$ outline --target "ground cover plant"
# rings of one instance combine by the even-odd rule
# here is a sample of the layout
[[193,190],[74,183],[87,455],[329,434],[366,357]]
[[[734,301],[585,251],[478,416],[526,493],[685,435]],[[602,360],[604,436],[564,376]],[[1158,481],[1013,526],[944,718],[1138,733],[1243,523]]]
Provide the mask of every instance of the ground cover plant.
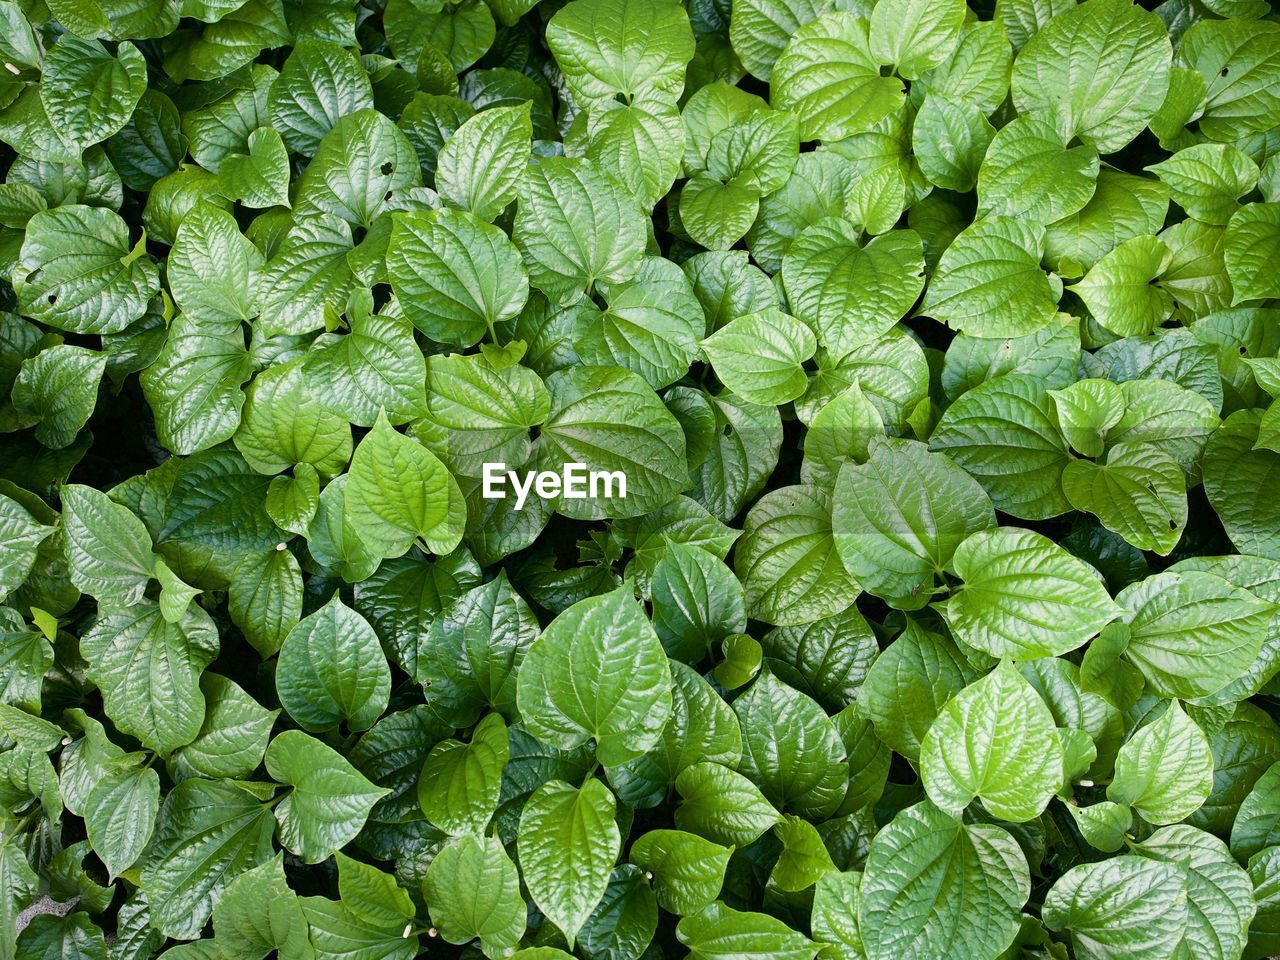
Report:
[[0,0],[0,774],[0,960],[412,960],[416,956],[607,960],[1231,960],[1280,954],[1280,46],[1280,23],[1263,0],[1171,0],[1150,11],[1124,0],[687,0]]

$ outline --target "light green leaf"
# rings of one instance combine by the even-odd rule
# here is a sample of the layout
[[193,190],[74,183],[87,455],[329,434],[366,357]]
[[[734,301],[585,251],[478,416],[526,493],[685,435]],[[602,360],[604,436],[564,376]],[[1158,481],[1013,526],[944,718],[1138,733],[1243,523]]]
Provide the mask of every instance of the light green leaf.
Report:
[[1045,519],[1067,512],[1071,506],[1060,487],[1064,471],[1072,461],[1058,426],[1047,384],[1030,374],[1007,374],[986,382],[962,395],[943,415],[930,437],[930,447],[946,454],[985,488],[995,508],[1020,518],[1032,520]]
[[1097,571],[1041,534],[1014,527],[1002,527],[975,532],[960,544],[951,560],[951,570],[965,582],[939,609],[956,639],[995,657],[1013,657],[1020,660],[1060,656],[1080,646],[1123,612],[1110,598]]
[[392,423],[402,423],[427,412],[424,385],[426,378],[426,361],[414,338],[413,327],[406,319],[382,314],[353,320],[349,334],[312,347],[303,365],[307,380],[324,386],[319,399],[338,414],[355,425],[372,427],[383,413]]
[[469,834],[482,835],[498,804],[504,768],[509,758],[508,730],[500,714],[493,713],[485,716],[476,727],[469,743],[449,739],[435,745],[422,768],[418,784],[419,804],[431,823],[454,835]]
[[894,76],[880,76],[880,63],[872,47],[871,33],[876,24],[845,10],[825,14],[797,28],[773,66],[769,79],[773,105],[778,109],[790,111],[800,119],[800,140],[836,141],[867,132],[903,103],[903,83]]
[[748,956],[762,960],[812,960],[819,946],[777,918],[761,913],[737,911],[717,902],[709,905],[699,913],[682,919],[676,929],[677,938],[688,948],[690,960],[728,960]]
[[712,762],[701,762],[688,767],[677,777],[676,788],[682,800],[676,810],[675,821],[678,827],[722,844],[745,848],[783,818],[749,779],[727,766]]
[[[1172,52],[1167,28],[1159,17],[1125,0],[1090,0],[1078,6],[1058,5],[1059,12],[1033,36],[1019,54],[1012,73],[1012,98],[1019,112],[1038,110],[1057,111],[1064,121],[1067,134],[1094,145],[1100,153],[1114,153],[1139,135],[1165,100]],[[1089,64],[1089,70],[1077,70],[1078,64]]]
[[1094,319],[1105,328],[1121,336],[1137,336],[1149,334],[1169,317],[1173,309],[1173,299],[1169,290],[1157,282],[1170,263],[1170,250],[1162,241],[1152,236],[1137,236],[1122,242],[1099,260],[1072,289],[1084,302]]
[[652,876],[658,903],[664,910],[682,916],[698,913],[716,899],[722,887],[731,849],[682,830],[659,829],[650,831],[639,837],[632,846],[629,858]]
[[110,877],[115,878],[136,862],[151,838],[160,804],[160,781],[154,769],[135,767],[136,760],[129,763],[121,761],[109,765],[107,771],[88,794],[84,810],[84,816],[89,843],[106,866]]
[[1132,633],[1124,656],[1142,671],[1151,690],[1165,697],[1195,698],[1211,694],[1243,674],[1258,654],[1266,628],[1277,607],[1213,574],[1193,571],[1182,573],[1166,571],[1129,586],[1116,596],[1117,603],[1128,612],[1123,619]]
[[483,221],[491,222],[516,198],[518,184],[529,161],[532,127],[528,103],[521,105],[496,107],[482,111],[464,122],[445,143],[438,157],[435,174],[436,188],[442,197]]
[[321,863],[353,839],[363,827],[373,805],[390,791],[373,785],[335,750],[301,731],[289,730],[276,736],[266,750],[265,763],[268,773],[277,781],[292,789],[273,809],[280,828],[280,840],[285,847],[308,863]]
[[902,609],[920,609],[929,602],[936,576],[948,567],[958,545],[972,533],[995,525],[995,514],[982,488],[945,455],[929,452],[925,446],[913,441],[876,438],[870,442],[866,464],[846,463],[839,472],[832,501],[832,533],[838,553],[850,575],[864,590]]
[[262,760],[274,722],[281,711],[266,709],[234,682],[215,673],[207,672],[201,678],[200,685],[206,704],[204,723],[194,739],[174,752],[172,759],[174,769],[185,779],[192,775],[210,778],[249,776],[257,769]]
[[240,233],[235,220],[229,213],[208,203],[199,203],[183,218],[167,263],[169,288],[178,307],[188,315],[210,325],[227,322],[249,321],[258,315],[259,276],[266,262],[258,249]]
[[615,799],[599,780],[588,779],[579,789],[556,779],[539,787],[526,802],[521,815],[518,848],[522,874],[531,896],[540,909],[565,935],[571,947],[579,931],[604,894],[622,844],[615,819]]
[[621,94],[627,102],[653,100],[675,104],[684,88],[685,68],[694,53],[694,37],[683,7],[668,0],[574,0],[554,15],[546,28],[547,43],[565,77],[568,87],[581,106]]
[[1224,258],[1234,293],[1232,303],[1237,304],[1244,301],[1280,297],[1280,285],[1275,278],[1274,264],[1276,256],[1280,254],[1280,203],[1252,203],[1241,208],[1230,219],[1224,242]]
[[957,44],[968,7],[960,0],[903,0],[898,3],[876,6],[871,15],[870,24],[871,50],[879,63],[893,65],[900,76],[914,80],[946,59]]
[[847,220],[824,219],[800,233],[783,258],[781,274],[791,312],[817,334],[821,346],[832,358],[843,358],[856,347],[876,341],[910,310],[923,288],[924,258],[920,237],[910,230],[894,231],[874,238],[864,246]]
[[119,45],[115,56],[111,55],[101,43],[65,33],[45,56],[39,88],[46,116],[59,137],[81,150],[104,140],[124,127],[147,86],[147,62],[133,43],[126,41]]
[[1015,839],[998,826],[985,824],[965,825],[925,802],[903,810],[872,839],[858,896],[857,921],[868,960],[923,960],[946,956],[998,956],[1012,941],[1017,929],[1019,913],[1031,890],[1027,862]]
[[802,364],[813,356],[816,349],[816,339],[808,327],[789,315],[774,308],[735,319],[700,344],[720,379],[729,389],[750,402],[777,405],[796,398],[804,392],[807,384]]
[[1099,169],[1096,151],[1090,146],[1068,147],[1069,138],[1059,128],[1054,118],[1041,115],[1025,115],[1016,118],[998,131],[988,147],[977,178],[978,214],[1016,217],[1038,223],[1050,223],[1080,211],[1092,197]]
[[588,471],[623,474],[626,479],[626,497],[585,499],[560,496],[556,502],[557,512],[578,519],[640,516],[666,504],[689,485],[684,430],[640,375],[616,367],[578,366],[553,373],[545,382],[551,396],[551,409],[534,450],[538,467],[560,473],[566,463],[584,463]]
[[1200,807],[1209,796],[1213,785],[1213,759],[1208,742],[1200,728],[1188,717],[1177,701],[1172,701],[1160,717],[1138,729],[1119,751],[1116,759],[1114,776],[1107,790],[1107,797],[1115,802],[1129,805],[1152,824],[1161,825],[1180,821]]
[[382,412],[373,429],[360,442],[351,461],[344,511],[366,546],[378,557],[398,557],[407,552],[417,538],[421,538],[436,555],[449,554],[460,542],[466,519],[466,504],[454,479],[436,457],[421,444],[395,430]]
[[1038,817],[1063,781],[1063,756],[1051,712],[1031,686],[1007,660],[993,671],[963,690],[947,703],[929,729],[921,747],[921,773],[928,796],[943,810],[957,818],[976,796],[993,816],[1018,823]]
[[779,625],[806,624],[838,613],[850,606],[860,590],[842,562],[833,533],[831,499],[824,488],[807,485],[794,485],[773,490],[756,501],[745,519],[742,537],[736,547],[733,564],[745,591],[748,617]]
[[978,183],[979,169],[995,134],[994,129],[976,105],[958,102],[931,93],[924,100],[912,128],[912,147],[921,171],[933,184],[948,189],[968,192]]
[[270,126],[252,131],[247,141],[248,154],[232,154],[224,159],[218,171],[219,184],[234,199],[246,207],[257,209],[291,205],[288,191],[289,157],[279,132]]
[[678,208],[681,224],[692,239],[711,250],[727,250],[743,237],[755,221],[759,210],[759,192],[754,188],[735,179],[725,184],[707,174],[699,173],[690,178],[681,189]]
[[1237,148],[1226,144],[1201,143],[1191,145],[1177,152],[1167,160],[1144,168],[1154,173],[1170,188],[1171,197],[1191,216],[1210,223],[1226,224],[1238,208],[1237,200],[1256,186],[1260,172],[1256,163]]
[[656,744],[671,709],[671,676],[659,638],[627,587],[606,595],[582,600],[561,613],[529,648],[518,676],[517,699],[522,720],[539,740],[562,749],[571,749],[594,739],[598,758],[607,765],[616,765],[643,753]]
[[1074,508],[1092,513],[1109,529],[1117,533],[1133,546],[1166,555],[1175,547],[1187,522],[1187,506],[1184,475],[1178,463],[1157,447],[1134,443],[1117,445],[1109,451],[1104,465],[1076,460],[1067,464],[1062,474],[1062,490]]
[[1045,249],[1044,230],[1038,223],[1007,216],[993,216],[977,221],[959,234],[943,253],[919,311],[969,335],[985,337],[1012,337],[1026,335],[1046,325],[1055,316],[1058,294],[1039,264]]
[[390,690],[390,672],[376,635],[365,619],[335,596],[328,603],[296,625],[289,633],[282,646],[276,672],[276,688],[285,709],[304,729],[319,731],[335,728],[344,718],[352,730],[367,730],[386,708]]
[[479,937],[483,949],[491,955],[506,955],[518,944],[525,931],[526,907],[521,897],[520,876],[497,837],[463,836],[445,846],[432,860],[424,881],[424,893],[432,919],[444,940],[461,945]]

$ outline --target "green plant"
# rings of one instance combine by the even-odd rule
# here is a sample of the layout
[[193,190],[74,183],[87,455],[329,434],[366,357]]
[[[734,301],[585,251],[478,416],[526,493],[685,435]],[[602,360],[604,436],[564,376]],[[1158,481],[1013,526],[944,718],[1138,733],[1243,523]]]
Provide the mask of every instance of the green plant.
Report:
[[400,960],[418,955],[601,960],[1236,960],[1280,953],[1280,137],[1280,23],[1265,0],[1168,0],[1153,12],[1115,0],[570,0],[0,0],[0,274],[0,960]]

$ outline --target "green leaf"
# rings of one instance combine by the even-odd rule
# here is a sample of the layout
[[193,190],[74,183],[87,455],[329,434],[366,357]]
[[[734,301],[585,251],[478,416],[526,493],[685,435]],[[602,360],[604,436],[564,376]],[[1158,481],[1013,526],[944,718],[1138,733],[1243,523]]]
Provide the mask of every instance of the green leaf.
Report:
[[711,250],[727,250],[741,239],[756,220],[759,209],[759,192],[754,188],[735,179],[724,184],[703,172],[690,178],[681,189],[679,200],[679,214],[682,226],[692,239]]
[[147,86],[147,64],[141,52],[129,41],[120,44],[114,57],[99,42],[65,34],[45,57],[39,89],[48,121],[57,131],[59,137],[81,150],[104,140],[124,127]]
[[1256,186],[1260,172],[1256,163],[1238,149],[1226,144],[1199,143],[1191,145],[1177,152],[1166,161],[1146,167],[1169,186],[1172,199],[1191,216],[1210,223],[1226,224],[1238,208],[1237,200]]
[[979,168],[996,132],[977,106],[953,101],[931,93],[924,100],[912,129],[913,149],[923,174],[936,186],[959,191],[971,191],[978,182]]
[[474,344],[486,334],[496,343],[495,326],[518,315],[528,296],[528,285],[516,248],[502,231],[463,211],[441,210],[423,214],[411,213],[395,217],[388,254],[388,267],[393,287],[413,325],[432,339],[464,347]]
[[268,773],[276,780],[293,789],[274,807],[274,815],[280,826],[280,840],[285,847],[308,863],[320,863],[347,844],[360,832],[374,803],[389,792],[372,784],[333,749],[300,731],[284,731],[273,739],[266,751],[265,762]]
[[[286,960],[305,960],[311,953],[305,916],[297,895],[288,887],[282,863],[283,854],[240,875],[228,887],[214,906],[214,927],[221,950],[228,955],[263,957],[275,949]],[[339,854],[338,859],[344,880],[348,879],[347,860]]]
[[871,50],[879,63],[892,64],[899,75],[914,80],[946,59],[957,44],[967,9],[960,0],[908,0],[873,10],[870,19]]
[[156,415],[157,434],[162,443],[174,453],[187,454],[210,448],[231,437],[239,426],[244,394],[241,387],[251,374],[253,360],[246,348],[240,322],[231,318],[211,323],[195,315],[183,313],[177,316],[170,328],[168,338],[154,362],[139,375],[144,394]]
[[798,892],[810,888],[824,875],[836,869],[820,833],[811,823],[797,817],[786,816],[783,823],[774,828],[775,837],[782,843],[782,850],[771,876],[771,881],[785,892]]
[[[325,307],[341,309],[346,303],[354,284],[354,277],[348,258],[354,247],[350,224],[336,216],[311,214],[296,221],[274,250],[261,274],[260,285],[262,290],[261,315],[257,325],[263,335],[289,334],[298,335],[319,329],[325,325]],[[353,321],[353,330],[363,325]]]
[[155,836],[141,868],[141,887],[149,902],[152,924],[168,937],[187,939],[198,937],[209,917],[214,904],[237,876],[269,860],[273,854],[272,838],[276,826],[270,810],[234,781],[193,779],[181,783],[167,795],[162,806]]
[[411,323],[406,319],[383,315],[373,315],[353,320],[350,332],[323,345],[317,344],[305,359],[304,371],[308,380],[325,387],[320,396],[322,402],[343,418],[359,426],[373,427],[382,413],[393,423],[402,423],[425,413],[426,362],[415,341]]
[[864,247],[848,222],[829,218],[820,221],[802,232],[791,245],[783,259],[781,275],[791,312],[817,333],[821,347],[833,358],[843,358],[856,347],[873,342],[888,332],[897,321],[909,311],[923,288],[924,258],[920,238],[912,231],[893,231],[872,239]]
[[727,766],[712,762],[699,762],[682,771],[676,781],[676,788],[682,799],[674,817],[678,827],[720,844],[747,847],[782,818],[776,809],[749,779]]
[[491,222],[516,198],[519,182],[529,160],[532,129],[529,104],[505,106],[482,111],[464,122],[446,142],[438,157],[435,174],[436,187],[442,197],[486,222]]
[[876,25],[849,12],[835,10],[797,28],[773,66],[769,79],[774,107],[793,112],[800,120],[800,140],[835,141],[867,132],[903,103],[903,84],[895,77],[882,77],[879,69],[881,61],[873,51],[871,33]]
[[241,234],[231,214],[208,203],[199,203],[183,219],[167,264],[167,274],[172,295],[181,310],[203,322],[214,324],[221,321],[246,321],[257,316],[259,275],[266,262],[255,246]]
[[148,768],[138,768],[121,760],[109,765],[106,773],[89,792],[84,809],[84,816],[89,842],[114,879],[137,861],[151,838],[160,804],[160,781],[155,771]]
[[1242,862],[1247,862],[1260,852],[1275,845],[1276,836],[1280,829],[1280,795],[1276,790],[1280,784],[1280,766],[1273,764],[1254,784],[1251,790],[1241,803],[1231,829],[1230,846],[1233,857]]
[[247,557],[236,567],[228,589],[228,614],[260,656],[269,656],[279,650],[290,630],[297,624],[302,612],[302,577],[299,563],[292,553],[278,548],[255,556]]
[[1098,153],[1090,146],[1068,147],[1070,137],[1063,132],[1055,118],[1030,114],[1017,117],[994,134],[977,175],[978,211],[979,216],[1007,216],[1034,223],[1050,223],[1079,212],[1092,198],[1099,169]]
[[921,774],[930,799],[945,812],[958,817],[976,796],[990,813],[1007,821],[1022,822],[1038,817],[1063,781],[1062,754],[1051,713],[1034,689],[1007,660],[985,677],[965,688],[942,709],[921,745]]
[[671,709],[671,678],[665,655],[655,631],[626,587],[606,595],[582,600],[561,613],[529,648],[518,676],[517,699],[522,719],[535,736],[547,744],[568,750],[594,739],[599,761],[613,766],[643,753],[656,744]]
[[[1065,124],[1067,134],[1095,146],[1100,153],[1114,153],[1139,135],[1164,101],[1169,84],[1169,71],[1172,52],[1166,25],[1156,16],[1124,0],[1091,0],[1079,6],[1065,8],[1032,37],[1019,54],[1011,78],[1013,101],[1019,111],[1045,110],[1058,111]],[[1089,63],[1092,69],[1082,72],[1071,68],[1070,64]]]
[[639,375],[617,368],[589,366],[569,368],[550,375],[545,382],[551,397],[551,410],[534,450],[539,468],[560,472],[566,463],[584,463],[587,470],[608,473],[619,472],[626,477],[626,497],[583,499],[561,496],[556,501],[556,511],[575,520],[641,516],[667,503],[689,484],[683,429],[650,387]]
[[1174,956],[1189,919],[1186,874],[1176,866],[1131,855],[1126,855],[1071,868],[1056,881],[1045,900],[1043,915],[1045,925],[1056,932],[1069,932],[1077,955],[1092,960],[1119,960],[1137,955]]
[[622,843],[615,819],[615,799],[601,782],[589,778],[579,789],[557,779],[540,786],[526,802],[521,815],[518,848],[522,874],[530,895],[541,911],[564,933],[571,947],[585,921],[602,898]]
[[803,364],[812,356],[818,344],[808,326],[779,310],[768,310],[734,319],[700,344],[719,379],[739,396],[752,403],[784,404],[804,393],[806,382]]
[[996,509],[1027,520],[1044,519],[1067,512],[1072,505],[1061,489],[1064,470],[1073,463],[1059,428],[1047,384],[1030,374],[1008,374],[989,381],[965,393],[946,410],[929,439],[932,448],[946,454],[984,487]]
[[1275,96],[1274,83],[1280,73],[1280,64],[1274,56],[1272,46],[1280,33],[1271,22],[1233,19],[1193,24],[1183,36],[1178,48],[1176,64],[1196,70],[1204,80],[1204,95],[1198,124],[1200,130],[1209,140],[1227,142],[1270,127],[1280,111],[1280,97]]
[[[237,449],[253,469],[263,474],[273,474],[296,467],[312,467],[309,476],[315,477],[317,471],[328,476],[340,473],[352,456],[351,428],[345,419],[324,406],[321,389],[306,374],[302,363],[294,361],[274,365],[259,373],[249,388],[240,425],[233,438]],[[298,471],[300,478],[306,471]]]
[[371,109],[361,109],[341,117],[321,141],[313,159],[297,182],[296,207],[300,216],[318,213],[336,216],[357,227],[370,228],[379,215],[387,210],[400,192],[421,184],[421,173],[417,158],[407,138],[388,117]]
[[630,859],[652,876],[658,904],[665,910],[683,917],[697,913],[716,899],[722,887],[731,850],[683,830],[651,830],[637,839],[631,848]]
[[677,937],[687,947],[692,960],[726,960],[746,956],[771,960],[812,960],[819,946],[776,918],[761,913],[738,911],[717,902],[709,905],[699,913],[683,918],[677,927]]
[[996,956],[1013,941],[1020,910],[1031,890],[1027,862],[1015,839],[998,826],[984,824],[964,825],[925,802],[903,810],[872,840],[859,892],[856,919],[869,960],[914,960],[942,956]]
[[120,332],[144,314],[149,300],[158,288],[158,269],[141,244],[135,248],[130,243],[128,226],[115,212],[101,207],[70,205],[37,213],[30,218],[12,280],[24,312],[32,318],[69,332],[85,334]]
[[[640,211],[627,191],[612,177],[586,159],[548,158],[528,168],[521,182],[513,237],[523,256],[531,283],[556,303],[573,303],[597,281],[620,283],[633,277],[645,245],[645,225]],[[644,35],[650,36],[656,25],[649,21]]]
[[1121,336],[1139,336],[1149,334],[1167,319],[1173,308],[1173,300],[1169,291],[1157,282],[1168,266],[1170,258],[1169,248],[1154,236],[1137,236],[1122,242],[1100,259],[1072,289],[1084,302],[1093,318],[1106,329]]
[[305,730],[320,731],[334,728],[345,719],[352,730],[367,730],[386,709],[390,688],[390,672],[376,635],[365,619],[334,596],[328,603],[296,625],[284,640],[276,672],[276,685],[282,706]]
[[1185,573],[1163,572],[1128,587],[1116,596],[1117,603],[1128,612],[1123,619],[1132,634],[1124,656],[1141,670],[1152,690],[1165,697],[1193,698],[1210,695],[1242,674],[1258,654],[1266,628],[1277,607],[1213,574],[1191,571]]
[[[582,154],[621,181],[647,213],[668,193],[680,171],[680,161],[686,145],[684,128],[676,106],[657,101],[645,101],[644,105],[623,106],[615,101],[605,101],[594,108],[586,119],[585,142],[569,132],[567,148]],[[755,158],[763,167],[770,166],[772,141],[759,146],[763,157]],[[790,123],[791,143],[794,150],[794,121]],[[749,181],[753,179],[751,171],[743,171],[743,178]],[[788,115],[776,114],[781,118],[792,120]],[[749,161],[747,157],[741,157],[744,165]]]
[[703,315],[690,284],[684,273],[673,262],[657,257],[644,257],[634,278],[624,283],[600,285],[609,307],[588,324],[574,343],[575,350],[584,363],[619,366],[638,373],[657,390],[683,376],[698,355],[698,340],[706,332]]
[[232,154],[224,159],[218,171],[219,184],[234,199],[246,207],[257,209],[291,205],[287,185],[290,171],[288,154],[280,133],[273,128],[265,127],[250,132],[247,141],[247,154]]
[[206,705],[204,723],[195,738],[172,754],[174,769],[186,776],[201,776],[209,778],[250,776],[261,763],[274,722],[281,711],[266,709],[234,682],[215,673],[207,672],[201,678],[200,684]]
[[38,355],[23,362],[12,390],[11,399],[14,408],[38,421],[35,426],[36,439],[46,446],[56,450],[69,446],[91,417],[97,402],[99,385],[109,357],[104,353],[66,344],[58,344],[41,351]]
[[1280,203],[1253,203],[1243,207],[1231,217],[1224,243],[1224,258],[1234,293],[1232,303],[1280,296],[1280,289],[1269,267],[1280,247]]
[[1037,223],[1009,216],[990,216],[974,223],[959,234],[942,255],[920,311],[968,335],[986,337],[1014,337],[1029,334],[1046,325],[1055,316],[1058,297],[1049,278],[1039,266],[1045,250],[1044,230]]
[[493,580],[464,593],[432,623],[417,660],[417,677],[430,691],[430,705],[436,713],[450,718],[454,726],[469,726],[486,706],[514,718],[517,672],[528,649],[538,635],[538,621],[523,599],[511,586],[504,572]]
[[746,629],[746,610],[743,588],[725,563],[707,549],[670,540],[666,545],[662,558],[654,569],[651,590],[654,628],[670,658],[692,663],[700,661],[711,647],[731,634]]
[[519,943],[525,931],[526,907],[521,897],[520,876],[497,837],[464,836],[450,842],[432,859],[424,881],[424,892],[433,922],[446,942],[462,944],[478,937],[484,950],[491,955],[505,955]]
[[448,739],[435,745],[423,766],[418,785],[418,799],[424,813],[433,824],[454,835],[483,833],[498,803],[502,782],[502,772],[509,758],[509,745],[506,725],[499,714],[494,713],[484,717],[476,727],[469,743]]
[[271,128],[279,132],[286,146],[293,151],[309,157],[315,154],[321,141],[343,116],[374,106],[373,92],[368,78],[355,55],[336,44],[312,39],[300,39],[286,61],[279,75],[272,84],[268,100]]
[[219,635],[213,620],[198,606],[190,606],[177,623],[168,623],[155,603],[144,601],[106,612],[80,641],[81,654],[89,664],[87,674],[101,689],[106,710],[119,729],[136,737],[145,746],[163,755],[192,741],[200,731],[206,705],[199,685],[200,675],[219,652]]
[[592,101],[608,100],[620,93],[627,102],[652,100],[675,103],[684,87],[685,69],[694,52],[694,37],[683,7],[661,0],[576,0],[556,12],[547,26],[546,40],[576,101],[583,107]]
[[1211,958],[1226,958],[1238,956],[1244,948],[1249,928],[1255,912],[1250,879],[1241,867],[1235,863],[1222,840],[1188,825],[1173,825],[1159,830],[1134,848],[1140,855],[1181,868],[1186,877],[1188,919],[1179,952],[1192,956]]
[[839,471],[832,502],[832,534],[838,552],[851,576],[864,590],[902,609],[919,609],[929,602],[936,576],[949,566],[956,548],[972,533],[995,526],[995,517],[989,499],[978,484],[945,455],[931,452],[915,441],[876,438],[871,439],[866,464],[847,463]]
[[373,428],[360,442],[352,459],[344,508],[350,523],[358,530],[360,539],[378,557],[399,557],[406,552],[419,537],[436,555],[449,554],[460,542],[466,520],[466,506],[456,482],[439,460],[419,443],[397,432],[382,412]]
[[831,500],[824,488],[804,484],[776,489],[758,499],[744,521],[743,536],[736,546],[734,564],[744,590],[748,616],[771,624],[790,625],[810,623],[846,610],[857,596],[859,586],[846,571],[833,534]]
[[835,727],[815,700],[781,682],[770,673],[762,673],[749,690],[732,703],[742,731],[743,757],[737,768],[757,786],[773,806],[819,820],[833,812],[843,798],[848,778],[844,747]]
[[1107,801],[1101,801],[1086,807],[1080,807],[1073,804],[1066,805],[1082,835],[1090,845],[1104,852],[1115,853],[1124,847],[1127,832],[1131,829],[1133,821],[1132,814],[1128,806]]
[[1123,612],[1109,596],[1098,572],[1039,533],[1006,526],[974,533],[958,545],[950,566],[965,583],[939,608],[956,639],[993,656],[1026,659],[1063,654],[1077,648]]
[[1188,717],[1177,701],[1173,701],[1160,717],[1138,729],[1119,751],[1116,759],[1114,776],[1106,792],[1110,800],[1130,806],[1152,824],[1161,825],[1180,821],[1200,807],[1208,797],[1213,785],[1213,759],[1207,739],[1197,725]]
[[1204,457],[1204,490],[1233,544],[1240,552],[1280,559],[1280,503],[1261,492],[1267,490],[1273,472],[1280,470],[1280,454],[1266,449],[1255,449],[1260,416],[1256,411],[1237,411],[1207,441]]
[[1119,444],[1110,451],[1104,464],[1096,464],[1086,461],[1071,461],[1062,473],[1062,489],[1073,507],[1093,513],[1109,529],[1117,533],[1133,546],[1166,555],[1175,547],[1187,522],[1187,508],[1184,476],[1176,461],[1157,447],[1140,444]]

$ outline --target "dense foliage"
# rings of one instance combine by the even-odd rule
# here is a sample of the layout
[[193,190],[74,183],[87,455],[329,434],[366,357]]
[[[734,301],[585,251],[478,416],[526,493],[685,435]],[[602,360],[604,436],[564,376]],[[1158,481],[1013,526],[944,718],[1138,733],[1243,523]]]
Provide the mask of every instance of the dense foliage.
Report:
[[[1122,0],[674,0],[0,0],[0,262],[0,960],[407,960],[417,956],[735,960],[1231,960],[1280,952],[1280,391],[1280,23],[1264,0],[1169,0],[1152,12]],[[603,482],[593,495],[512,485],[576,462]]]

